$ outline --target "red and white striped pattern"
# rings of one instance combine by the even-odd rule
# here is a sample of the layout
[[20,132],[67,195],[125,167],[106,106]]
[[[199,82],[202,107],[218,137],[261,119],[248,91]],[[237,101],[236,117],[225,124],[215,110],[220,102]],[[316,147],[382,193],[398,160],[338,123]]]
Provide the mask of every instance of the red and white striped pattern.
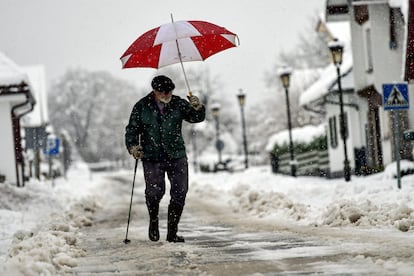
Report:
[[236,41],[237,35],[224,28],[208,22],[202,21],[178,21],[162,25],[145,33],[135,40],[122,56],[121,59],[123,68],[142,67],[147,67],[158,68],[180,62],[177,46],[178,45],[181,55],[182,62],[193,61],[202,61],[215,54],[229,48],[237,46]]

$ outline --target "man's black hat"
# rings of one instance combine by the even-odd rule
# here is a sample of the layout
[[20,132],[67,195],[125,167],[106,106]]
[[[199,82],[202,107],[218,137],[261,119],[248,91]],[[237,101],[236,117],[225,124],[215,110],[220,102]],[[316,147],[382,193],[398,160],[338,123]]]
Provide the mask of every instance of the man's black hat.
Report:
[[171,79],[163,75],[159,75],[159,76],[154,77],[151,83],[152,88],[160,92],[169,92],[173,90],[174,90],[175,86]]

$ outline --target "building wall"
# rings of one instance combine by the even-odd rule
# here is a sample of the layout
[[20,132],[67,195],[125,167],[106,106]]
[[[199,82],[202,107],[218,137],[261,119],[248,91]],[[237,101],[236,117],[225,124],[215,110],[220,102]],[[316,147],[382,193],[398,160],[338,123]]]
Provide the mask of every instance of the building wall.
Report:
[[368,106],[366,102],[360,100],[360,99],[355,93],[352,95],[347,95],[347,102],[356,107],[353,108],[349,108],[350,112],[350,119],[353,123],[352,124],[352,136],[353,146],[356,148],[361,148],[366,146],[366,137],[364,127],[367,123],[367,118],[366,113],[367,115]]
[[368,86],[372,82],[372,78],[370,79],[366,71],[365,58],[364,59],[365,53],[365,46],[364,34],[366,29],[369,28],[369,22],[364,23],[363,25],[359,25],[355,20],[354,22],[352,10],[351,13],[350,19],[351,35],[351,43],[353,58],[353,69],[355,90],[358,91]]
[[[414,131],[414,82],[412,83],[410,83],[408,87],[409,91],[410,109],[408,110],[409,122],[409,129]],[[411,143],[412,147],[413,145],[412,156],[414,160],[414,141],[412,141]]]
[[[388,5],[381,4],[369,5],[369,9],[371,28],[373,49],[374,72],[373,70],[374,82],[374,87],[382,94],[382,87],[383,83],[398,82],[402,81],[403,75],[403,67],[402,62],[403,58],[403,49],[404,47],[402,33],[397,31],[396,33],[397,37],[397,47],[394,49],[390,49],[389,41],[390,35],[389,9]],[[398,19],[395,30],[402,30],[403,28],[401,18]]]
[[30,89],[33,95],[36,100],[36,104],[31,112],[22,117],[21,123],[23,127],[33,127],[42,126],[49,122],[47,100],[45,69],[43,65],[35,65],[31,66],[26,66],[21,68],[27,74],[30,86]]
[[[404,24],[403,19],[400,13],[395,13],[395,34],[396,48],[390,49],[390,9],[388,3],[384,2],[376,2],[368,5],[369,20],[360,25],[354,19],[355,5],[351,9],[350,17],[351,23],[352,45],[354,68],[355,91],[359,91],[371,85],[373,85],[378,94],[382,95],[382,85],[386,83],[399,82],[403,81],[403,66],[404,32]],[[389,112],[383,110],[382,106],[379,107],[380,119],[382,152],[384,166],[393,161],[392,152],[392,133]],[[372,70],[369,70],[368,64],[372,64]],[[369,52],[372,58],[369,63]],[[411,126],[413,123],[411,119]]]
[[409,121],[409,128],[412,130],[414,130],[414,82],[413,82],[408,85],[409,93],[410,108],[408,111],[410,120]]
[[380,119],[382,135],[382,139],[383,159],[384,165],[390,164],[393,160],[392,149],[392,141],[393,132],[391,128],[390,127],[390,120],[389,115],[388,117],[390,111],[385,111],[382,109],[380,109],[380,115],[381,121]]
[[[389,44],[390,32],[390,24],[389,19],[390,11],[388,5],[382,4],[369,5],[370,20],[371,24],[372,41],[375,46],[373,48],[374,72],[373,70],[374,81],[373,83],[376,90],[382,95],[383,92],[382,85],[388,83],[403,81],[403,50],[405,46],[403,36],[404,25],[401,17],[397,15],[395,26],[396,42],[397,40],[396,48],[391,49]],[[390,111],[385,111],[381,107],[380,112],[383,159],[384,165],[390,164],[394,160],[393,149],[393,132],[391,128],[393,123],[390,117]]]
[[[402,60],[404,44],[403,43],[403,19],[397,15],[396,20],[396,35],[397,45],[396,49],[390,49],[389,43],[390,31],[389,15],[390,13],[388,4],[385,3],[368,5],[369,16],[369,20],[361,25],[354,20],[354,11],[350,14],[351,23],[352,45],[354,68],[355,88],[357,91],[373,84],[378,92],[382,94],[382,84],[389,82],[402,80]],[[368,60],[367,53],[371,50],[373,70],[369,71],[367,67]],[[369,48],[367,44],[371,45],[370,50],[366,49]],[[369,31],[370,37],[366,38]],[[371,43],[367,42],[370,38]]]
[[0,174],[7,176],[6,177],[6,181],[13,183],[16,183],[16,175],[14,145],[12,127],[11,112],[11,106],[10,101],[4,101],[0,96],[0,131],[1,135],[0,152]]
[[[331,172],[334,176],[341,175],[343,172],[345,155],[344,152],[343,141],[340,134],[340,107],[336,104],[327,104],[326,108],[328,123],[327,129],[328,137],[328,144],[330,167]],[[351,169],[355,169],[355,159],[354,148],[363,146],[365,141],[361,140],[365,137],[360,131],[361,117],[355,107],[344,106],[344,112],[347,116],[348,128],[348,137],[346,141],[348,159],[350,162]],[[331,136],[329,121],[335,118],[336,124],[336,129],[337,145],[333,148],[331,141],[333,138]],[[351,103],[355,101],[355,96],[344,93],[343,98],[344,103]],[[337,93],[329,96],[329,100],[339,102]]]

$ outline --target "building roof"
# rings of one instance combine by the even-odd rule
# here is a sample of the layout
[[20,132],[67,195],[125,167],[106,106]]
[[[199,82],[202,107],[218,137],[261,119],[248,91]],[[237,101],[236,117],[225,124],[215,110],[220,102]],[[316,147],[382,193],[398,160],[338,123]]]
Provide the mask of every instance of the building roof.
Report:
[[[310,103],[316,101],[326,95],[331,91],[336,90],[337,78],[336,66],[332,65],[328,65],[322,73],[320,78],[312,85],[300,96],[299,103],[302,106]],[[345,58],[341,66],[342,85],[342,89],[348,89],[353,88],[353,77],[350,73],[352,69],[352,58]]]
[[21,84],[23,82],[27,83],[28,79],[27,74],[16,64],[4,54],[5,53],[0,52],[0,86],[4,86]]
[[[350,25],[349,21],[345,21],[325,22],[322,16],[318,24],[319,30],[323,29],[331,39],[336,38],[344,44],[344,48],[343,61],[340,67],[341,75],[350,78],[352,74],[347,74],[351,71],[353,63],[352,56],[351,40]],[[330,92],[335,84],[337,83],[337,75],[336,68],[333,64],[329,64],[323,71],[320,78],[312,85],[300,96],[299,103],[302,106],[308,104],[321,98]],[[348,83],[353,85],[353,79],[343,83],[342,87],[346,89],[344,85]],[[320,28],[320,26],[324,26],[324,28]]]
[[[4,54],[5,53],[0,52],[0,96],[5,96],[5,99],[9,98],[8,100],[13,104],[12,108],[14,115],[20,117],[26,114],[31,112],[36,103],[36,101],[33,96],[31,92],[31,88],[28,81],[28,75],[16,64]],[[20,96],[24,94],[24,98]]]
[[34,65],[32,66],[28,66],[22,67],[22,70],[27,73],[29,84],[31,88],[32,93],[37,103],[34,107],[33,111],[29,113],[22,118],[22,126],[27,127],[34,127],[43,125],[49,122],[48,114],[47,97],[46,85],[45,68],[43,65]]

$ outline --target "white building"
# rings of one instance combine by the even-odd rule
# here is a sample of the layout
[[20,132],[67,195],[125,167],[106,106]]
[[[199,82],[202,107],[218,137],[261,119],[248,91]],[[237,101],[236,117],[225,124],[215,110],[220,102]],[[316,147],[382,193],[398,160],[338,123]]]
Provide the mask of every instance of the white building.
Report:
[[33,97],[36,99],[36,104],[33,109],[33,111],[29,113],[22,118],[22,127],[36,127],[46,125],[49,123],[49,118],[47,102],[46,76],[45,67],[44,65],[33,65],[31,66],[25,66],[21,67],[22,71],[26,73]]
[[[405,65],[405,56],[412,56],[413,49],[406,51],[408,12],[408,0],[391,1],[383,0],[350,1],[346,0],[327,0],[325,18],[319,22],[318,30],[326,32],[331,39],[336,38],[345,43],[344,52],[344,61],[341,67],[341,72],[343,83],[345,119],[347,123],[347,150],[352,169],[357,172],[362,166],[372,172],[392,162],[394,157],[393,148],[393,127],[390,118],[390,113],[382,108],[382,85],[386,83],[400,82],[404,81]],[[343,166],[344,154],[342,147],[334,147],[337,137],[342,144],[338,129],[339,119],[339,109],[335,93],[339,89],[335,88],[336,80],[331,65],[317,82],[301,96],[300,103],[304,106],[312,106],[323,104],[326,109],[326,117],[328,125],[329,151],[331,172],[340,174]],[[407,116],[407,112],[401,112],[400,132],[408,128],[408,123],[412,127],[414,120],[413,116]],[[403,147],[402,158],[412,158],[409,144],[401,140]],[[409,89],[412,98],[413,90]],[[414,73],[410,79],[414,78]]]
[[36,104],[33,109],[33,111],[23,117],[22,118],[21,123],[23,135],[23,143],[25,151],[25,157],[26,165],[25,163],[26,176],[40,178],[41,172],[41,161],[46,159],[44,158],[42,149],[46,146],[46,140],[49,134],[53,134],[53,129],[49,122],[47,100],[45,69],[44,65],[33,65],[31,66],[25,66],[21,69],[27,74],[29,83],[33,95],[36,100]]
[[414,1],[410,0],[410,10],[408,7],[404,7],[405,12],[407,20],[404,22],[407,26],[406,31],[405,52],[403,57],[404,71],[405,69],[404,76],[404,80],[408,81],[409,87],[409,94],[411,103],[411,107],[409,110],[409,128],[414,131],[414,103],[413,105],[414,97]]
[[24,165],[22,153],[20,131],[20,118],[32,110],[34,106],[35,101],[31,93],[31,88],[29,87],[27,74],[11,60],[0,51],[0,135],[1,139],[0,148],[0,175],[9,182],[19,186],[24,185],[23,168]]

